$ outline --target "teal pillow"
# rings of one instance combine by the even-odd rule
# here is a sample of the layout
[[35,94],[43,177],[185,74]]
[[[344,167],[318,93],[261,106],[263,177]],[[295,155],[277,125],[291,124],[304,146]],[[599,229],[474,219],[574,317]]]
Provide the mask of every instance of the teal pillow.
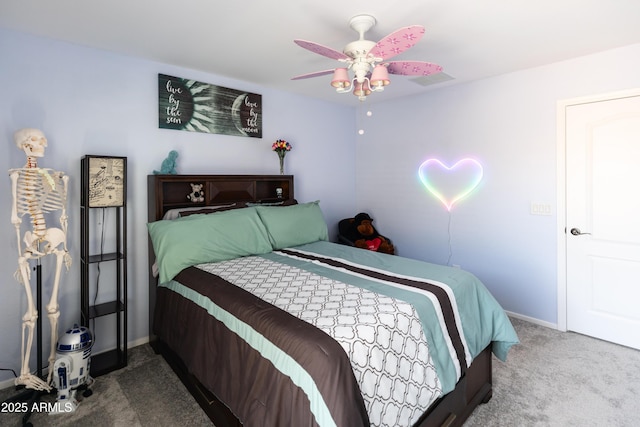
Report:
[[256,206],[257,211],[268,232],[269,239],[274,249],[278,249],[310,243],[322,240],[328,240],[328,229],[319,206],[319,201],[299,204],[288,206]]
[[194,265],[207,262],[216,262],[244,256],[267,253],[272,250],[267,231],[255,208],[239,209],[210,214],[199,214],[173,220],[161,220],[147,224],[159,270],[159,277],[160,283],[165,283],[172,279],[185,268]]

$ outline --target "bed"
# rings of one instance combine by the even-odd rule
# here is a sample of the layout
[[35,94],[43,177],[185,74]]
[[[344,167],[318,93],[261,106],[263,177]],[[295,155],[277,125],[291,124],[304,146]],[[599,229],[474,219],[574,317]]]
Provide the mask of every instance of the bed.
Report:
[[[150,344],[161,353],[217,427],[262,425],[267,426],[461,426],[478,404],[489,401],[492,391],[492,354],[505,361],[509,348],[519,341],[505,313],[477,278],[461,270],[328,242],[328,230],[318,201],[298,202],[294,199],[293,175],[149,175],[148,180],[149,202],[149,300]],[[203,192],[203,198],[191,197],[195,187]]]

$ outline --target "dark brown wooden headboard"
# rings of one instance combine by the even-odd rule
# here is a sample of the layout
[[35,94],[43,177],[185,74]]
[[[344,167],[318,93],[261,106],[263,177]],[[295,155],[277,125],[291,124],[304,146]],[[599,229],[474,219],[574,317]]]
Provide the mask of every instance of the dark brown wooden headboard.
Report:
[[[161,219],[168,210],[179,208],[217,205],[236,202],[269,202],[293,199],[293,175],[148,175],[148,221],[155,221]],[[187,197],[192,191],[191,184],[201,184],[204,192],[204,202],[192,202]],[[282,189],[282,197],[278,199],[277,188]]]
[[[247,202],[267,202],[288,201],[294,199],[294,180],[292,175],[148,175],[148,222],[152,222],[163,218],[166,212],[172,209],[195,207],[203,207],[230,203]],[[149,238],[149,339],[152,344],[155,339],[152,328],[156,297],[157,280],[153,275],[151,267],[155,261],[152,244]],[[191,184],[202,184],[204,202],[193,202],[187,197],[192,191]],[[282,189],[282,196],[278,197],[278,189]]]

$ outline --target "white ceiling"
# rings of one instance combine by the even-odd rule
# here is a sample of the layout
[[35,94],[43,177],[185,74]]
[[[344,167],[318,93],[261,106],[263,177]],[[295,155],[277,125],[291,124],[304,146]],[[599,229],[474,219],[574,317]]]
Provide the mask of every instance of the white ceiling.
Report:
[[426,34],[417,45],[392,60],[408,59],[433,62],[441,65],[452,80],[426,86],[417,84],[412,77],[392,76],[392,82],[383,93],[370,95],[368,103],[546,64],[640,42],[640,0],[436,0],[251,0],[222,2],[210,0],[0,0],[0,27],[11,29],[221,75],[278,89],[351,105],[357,105],[357,98],[348,94],[336,94],[329,85],[330,75],[305,80],[291,81],[293,76],[337,67],[338,62],[303,49],[292,42],[297,38],[311,41],[339,50],[358,36],[347,24],[352,16],[364,13],[373,15],[378,22],[365,38],[375,41],[404,26],[418,24],[426,27]]

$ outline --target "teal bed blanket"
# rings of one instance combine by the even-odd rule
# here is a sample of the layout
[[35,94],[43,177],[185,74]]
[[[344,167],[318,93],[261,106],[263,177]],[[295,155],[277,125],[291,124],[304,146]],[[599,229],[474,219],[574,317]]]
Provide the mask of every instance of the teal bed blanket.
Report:
[[[437,398],[452,391],[475,357],[490,344],[496,357],[504,361],[510,347],[519,341],[506,314],[486,288],[474,275],[462,270],[336,244],[324,241],[271,251],[267,253],[218,262],[202,264],[195,266],[314,326],[334,339],[345,351],[360,389],[371,425],[412,425]],[[245,326],[234,329],[245,341],[275,364],[289,378],[309,378],[309,373],[296,364],[281,364],[285,353],[272,355],[273,348],[255,340],[256,335],[244,334]],[[219,319],[225,316],[220,310],[205,303],[198,303]],[[317,410],[314,414],[317,421],[330,412]],[[318,396],[313,387],[305,390],[308,396]],[[174,291],[181,288],[172,280]]]

